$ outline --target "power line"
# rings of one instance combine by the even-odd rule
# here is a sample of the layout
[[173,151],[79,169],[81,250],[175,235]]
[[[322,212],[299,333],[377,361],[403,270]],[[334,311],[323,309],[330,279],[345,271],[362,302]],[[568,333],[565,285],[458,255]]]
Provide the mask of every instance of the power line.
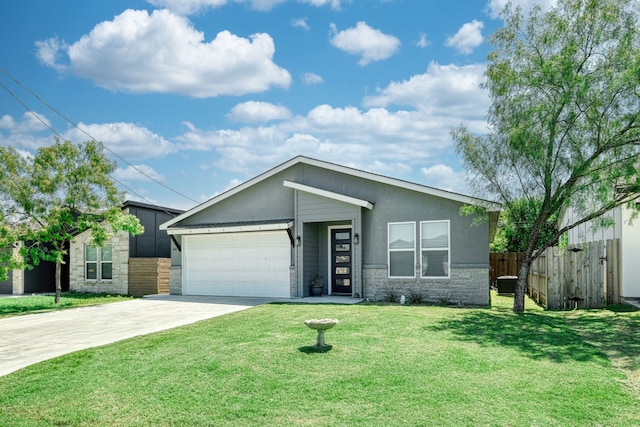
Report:
[[[47,102],[1,67],[0,71],[12,80],[19,86],[56,114],[88,137],[93,141],[98,142],[95,138],[77,124]],[[104,148],[116,157],[147,178],[168,190],[197,204],[198,201],[172,188],[149,175],[103,144]],[[10,95],[24,107],[38,120],[55,134],[62,139],[65,139],[43,120],[27,105],[23,102],[11,91],[4,85],[0,84]],[[134,194],[139,195],[125,186],[116,179],[112,177],[114,180],[128,189]],[[142,197],[146,200],[148,198]]]
[[[19,98],[5,85],[0,82],[0,87],[1,87],[20,104],[44,126],[48,129],[55,135],[61,139],[64,139],[61,134],[57,131],[45,121],[36,113],[24,102]],[[129,187],[110,174],[111,179],[130,192],[135,195],[144,199],[148,201],[147,198],[139,194],[134,190]]]

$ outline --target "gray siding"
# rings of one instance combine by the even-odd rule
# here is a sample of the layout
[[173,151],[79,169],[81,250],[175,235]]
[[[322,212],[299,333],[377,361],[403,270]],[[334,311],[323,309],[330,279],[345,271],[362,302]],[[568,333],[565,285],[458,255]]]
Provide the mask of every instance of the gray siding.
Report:
[[[328,283],[328,226],[333,225],[352,225],[354,234],[359,234],[360,244],[354,246],[353,271],[354,291],[364,297],[375,298],[386,286],[409,285],[409,283],[394,283],[387,279],[387,223],[411,221],[416,223],[416,241],[419,241],[420,221],[450,220],[450,258],[451,278],[437,280],[416,278],[411,286],[425,291],[433,298],[444,298],[448,288],[452,293],[446,297],[462,303],[484,304],[488,297],[488,275],[484,277],[489,265],[489,223],[472,226],[472,218],[459,215],[460,202],[389,184],[303,163],[297,163],[238,192],[187,218],[174,226],[205,225],[251,221],[295,219],[293,236],[301,236],[302,245],[294,248],[294,269],[292,276],[295,281],[293,296],[309,296],[309,282],[318,271],[324,277],[326,294]],[[374,205],[373,210],[283,186],[285,180],[370,202]],[[417,247],[415,257],[416,269],[419,274],[420,252]]]

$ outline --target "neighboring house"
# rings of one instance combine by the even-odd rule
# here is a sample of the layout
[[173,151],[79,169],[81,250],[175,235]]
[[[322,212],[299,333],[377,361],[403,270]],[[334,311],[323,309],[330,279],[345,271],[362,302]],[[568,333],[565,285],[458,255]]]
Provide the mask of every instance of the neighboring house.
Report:
[[[55,292],[55,263],[47,261],[43,261],[37,266],[30,269],[22,270],[14,270],[10,271],[8,279],[4,281],[0,281],[0,294],[8,294],[19,295],[37,293]],[[69,289],[67,264],[63,264],[62,277],[62,289],[67,290]],[[17,251],[18,247],[13,250]]]
[[[640,224],[636,221],[640,219],[632,219],[633,210],[626,206],[619,206],[606,214],[614,223],[610,228],[594,227],[592,222],[581,224],[568,232],[568,241],[569,245],[602,240],[620,239],[620,281],[621,285],[620,296],[627,299],[640,299]],[[570,208],[563,217],[561,224],[565,224],[571,219],[572,213]]]
[[91,235],[89,230],[78,234],[71,243],[69,252],[70,258],[69,279],[71,291],[139,295],[153,293],[169,293],[169,270],[171,254],[170,238],[165,231],[159,230],[159,225],[182,213],[183,211],[130,201],[123,203],[123,212],[135,215],[146,230],[135,237],[126,232],[117,232],[103,247],[95,247],[90,244]]
[[[313,159],[298,156],[160,225],[173,237],[182,256],[173,258],[171,273],[171,293],[187,295],[208,295],[278,297],[305,297],[310,295],[310,284],[317,273],[324,282],[323,294],[340,295],[381,300],[390,292],[418,293],[428,300],[483,305],[489,303],[489,243],[494,233],[500,206],[466,196]],[[460,208],[467,204],[482,204],[490,208],[490,221],[472,226],[472,217],[459,215]]]

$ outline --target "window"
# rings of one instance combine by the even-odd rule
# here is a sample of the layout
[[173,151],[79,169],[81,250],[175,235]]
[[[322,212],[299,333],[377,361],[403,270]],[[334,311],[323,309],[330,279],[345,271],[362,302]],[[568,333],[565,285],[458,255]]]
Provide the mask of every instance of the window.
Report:
[[415,231],[415,222],[406,222],[402,223],[388,223],[388,261],[389,269],[388,271],[389,277],[397,277],[414,278],[415,276]]
[[420,223],[421,227],[421,275],[423,278],[430,277],[440,277],[449,278],[450,251],[449,244],[450,244],[449,221],[425,221]]
[[89,245],[85,245],[85,276],[86,280],[112,280],[113,277],[112,272],[112,245],[106,244],[102,247],[96,247]]

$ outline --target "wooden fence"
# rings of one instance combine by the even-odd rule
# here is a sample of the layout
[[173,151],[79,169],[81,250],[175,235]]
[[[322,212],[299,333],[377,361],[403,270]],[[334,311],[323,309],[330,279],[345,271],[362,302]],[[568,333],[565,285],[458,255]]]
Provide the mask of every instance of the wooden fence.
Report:
[[618,238],[613,240],[592,242],[578,245],[572,245],[562,249],[555,247],[548,248],[533,262],[528,279],[528,294],[540,304],[549,309],[592,308],[602,308],[605,303],[620,303],[619,258],[620,243]]
[[129,287],[128,292],[130,295],[139,296],[164,293],[169,293],[169,280],[170,258],[129,258]]
[[518,276],[518,267],[523,254],[519,252],[490,252],[490,278],[492,287],[497,287],[497,277],[504,276]]

